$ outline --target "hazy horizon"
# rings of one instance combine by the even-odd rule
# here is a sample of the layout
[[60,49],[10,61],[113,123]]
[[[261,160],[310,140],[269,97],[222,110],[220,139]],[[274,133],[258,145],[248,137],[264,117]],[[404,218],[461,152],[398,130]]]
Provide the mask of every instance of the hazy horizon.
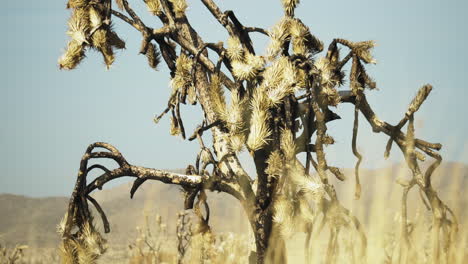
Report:
[[[156,126],[151,119],[164,109],[169,95],[169,72],[162,62],[159,72],[149,69],[145,56],[137,55],[141,39],[139,33],[115,18],[115,30],[126,40],[127,49],[117,54],[115,64],[107,71],[99,53],[87,51],[87,59],[74,71],[59,71],[57,61],[67,43],[67,22],[70,12],[64,8],[67,1],[7,1],[1,17],[0,29],[4,38],[0,43],[0,49],[3,59],[0,65],[1,78],[6,80],[1,87],[0,119],[1,129],[0,167],[3,171],[0,180],[0,192],[39,197],[69,196],[74,186],[80,160],[87,146],[96,141],[109,142],[118,148],[131,164],[168,169],[184,168],[195,160],[199,143],[185,141],[169,135],[169,120],[165,116]],[[465,82],[468,36],[463,25],[468,24],[468,1],[402,1],[380,2],[368,0],[351,1],[341,0],[331,4],[324,1],[301,1],[296,14],[326,46],[336,37],[357,41],[375,40],[378,44],[374,51],[378,65],[367,65],[368,72],[376,81],[380,91],[367,91],[368,100],[379,118],[395,125],[403,116],[411,100],[421,86],[430,82],[434,87],[432,93],[415,116],[416,137],[443,144],[441,152],[445,162],[459,162],[468,165],[468,132],[466,99],[467,91]],[[282,17],[281,1],[243,1],[216,1],[222,10],[233,10],[244,25],[270,28]],[[336,167],[349,168],[354,166],[355,158],[351,153],[352,105],[344,105],[335,110],[343,119],[329,123],[329,132],[338,143],[327,148],[327,160]],[[394,147],[389,161],[382,158],[388,136],[374,134],[364,118],[360,118],[358,146],[364,158],[361,168],[380,168],[404,161],[400,151]],[[226,40],[226,33],[199,1],[189,1],[188,18],[206,41],[215,42]],[[187,133],[191,134],[194,127],[202,121],[202,114],[198,106],[183,106],[181,110],[186,121]],[[132,4],[148,25],[158,28],[161,24],[146,11],[141,0]],[[266,38],[255,34],[253,40],[259,53],[263,53]],[[245,151],[240,159],[247,162],[246,171],[253,173],[253,165]]]

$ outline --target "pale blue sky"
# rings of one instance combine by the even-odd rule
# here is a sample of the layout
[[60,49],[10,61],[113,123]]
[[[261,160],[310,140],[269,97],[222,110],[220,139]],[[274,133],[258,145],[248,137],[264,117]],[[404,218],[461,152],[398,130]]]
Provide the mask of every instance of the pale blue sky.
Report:
[[[74,71],[59,71],[57,61],[66,44],[66,22],[70,13],[65,8],[66,1],[6,1],[1,11],[0,72],[1,76],[0,117],[0,192],[40,196],[70,195],[74,183],[80,159],[88,144],[97,141],[105,141],[113,144],[134,164],[160,168],[181,168],[194,161],[197,148],[197,142],[185,142],[168,134],[169,121],[165,118],[156,126],[152,121],[153,116],[163,110],[169,93],[167,69],[163,66],[159,72],[147,67],[146,58],[137,54],[140,41],[138,33],[116,19],[115,28],[127,42],[127,50],[119,53],[113,67],[107,71],[99,54],[89,51],[86,60]],[[380,91],[367,92],[368,98],[379,117],[394,124],[400,119],[418,88],[425,83],[431,83],[434,87],[432,94],[416,116],[417,136],[444,145],[442,152],[445,160],[467,162],[466,151],[468,126],[466,120],[467,87],[466,83],[468,34],[466,29],[468,6],[466,1],[405,0],[383,1],[370,0],[308,1],[303,0],[296,14],[310,27],[312,32],[327,45],[335,36],[355,41],[374,39],[378,44],[374,54],[379,63],[368,67],[369,72],[376,80]],[[270,27],[282,16],[280,0],[218,1],[222,10],[232,9],[245,25]],[[337,111],[345,119],[329,125],[329,130],[338,143],[329,148],[329,162],[342,167],[353,167],[355,159],[351,152],[352,106],[340,106]],[[386,139],[383,135],[373,134],[362,117],[358,144],[364,156],[363,167],[383,167],[403,159],[395,147],[390,161],[383,161],[382,156]],[[198,1],[189,1],[188,17],[207,41],[215,42],[226,39],[226,34]],[[182,115],[186,117],[189,129],[200,122],[202,117],[198,107],[183,107]],[[148,14],[140,1],[130,1],[148,24],[157,27],[159,22]],[[263,51],[266,38],[259,36],[254,38],[258,50]],[[252,171],[251,165],[247,165],[247,170]],[[241,160],[248,160],[247,154]]]

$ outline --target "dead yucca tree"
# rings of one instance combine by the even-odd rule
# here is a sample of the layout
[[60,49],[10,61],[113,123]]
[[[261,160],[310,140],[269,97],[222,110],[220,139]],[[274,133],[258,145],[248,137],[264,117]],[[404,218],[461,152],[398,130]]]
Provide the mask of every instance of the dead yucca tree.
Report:
[[[402,202],[402,223],[406,223],[406,193],[413,187],[417,187],[433,216],[432,233],[432,261],[437,264],[442,257],[450,259],[451,249],[440,242],[454,237],[457,224],[452,212],[439,198],[431,183],[431,174],[440,163],[440,144],[430,143],[415,137],[413,125],[414,115],[431,90],[431,85],[425,85],[418,93],[401,122],[394,126],[379,119],[367,102],[365,90],[376,88],[376,84],[365,71],[364,64],[375,63],[371,53],[374,41],[353,42],[335,38],[322,56],[317,55],[324,50],[323,43],[293,14],[299,0],[282,0],[285,16],[270,30],[245,26],[237,19],[233,11],[223,11],[211,0],[202,0],[203,4],[227,31],[230,36],[225,43],[205,43],[185,15],[187,4],[185,0],[145,0],[148,10],[163,23],[163,27],[154,29],[145,24],[125,0],[115,1],[121,11],[112,8],[112,1],[69,0],[68,7],[73,9],[69,33],[71,40],[65,53],[59,62],[61,68],[72,69],[83,59],[87,48],[95,48],[103,54],[107,66],[114,61],[113,49],[125,46],[111,28],[112,18],[120,18],[142,34],[141,53],[146,55],[151,67],[156,68],[162,58],[171,72],[172,93],[163,114],[154,118],[157,123],[166,113],[171,112],[171,134],[187,138],[180,110],[181,104],[200,104],[204,112],[201,123],[187,140],[199,140],[200,150],[193,165],[188,165],[185,174],[176,173],[129,164],[119,151],[110,144],[98,142],[90,145],[81,161],[77,180],[63,228],[63,245],[71,262],[79,262],[81,254],[78,248],[86,245],[87,230],[94,234],[88,202],[94,205],[103,220],[105,232],[109,232],[109,225],[103,210],[90,194],[111,180],[125,176],[136,177],[131,192],[131,198],[145,180],[155,180],[182,186],[185,196],[184,209],[195,209],[200,222],[196,232],[209,237],[209,209],[205,191],[225,192],[237,198],[245,210],[256,240],[256,251],[250,255],[260,263],[268,261],[285,262],[285,238],[297,231],[307,231],[306,251],[315,244],[314,238],[326,226],[330,233],[325,260],[333,263],[343,235],[356,237],[358,243],[352,249],[352,262],[365,261],[366,237],[357,218],[340,204],[333,186],[328,179],[328,171],[340,180],[346,179],[340,170],[327,162],[324,148],[335,141],[327,132],[327,122],[341,118],[331,110],[341,103],[355,104],[352,151],[358,160],[355,172],[355,197],[360,198],[359,167],[361,156],[357,150],[358,116],[362,114],[376,133],[384,133],[390,137],[385,156],[389,154],[393,141],[401,149],[414,176],[409,182],[401,182],[405,190]],[[413,255],[406,224],[402,224],[400,262],[405,262]],[[257,55],[249,35],[254,33],[260,33],[271,39],[265,54]],[[247,149],[256,164],[256,175],[248,175],[237,157],[238,152]],[[89,161],[104,158],[116,161],[119,167],[112,170],[98,164],[88,166]],[[346,78],[342,69],[349,62],[352,67],[348,77],[350,89],[337,91]],[[424,173],[420,168],[418,162],[428,156],[436,160]],[[211,130],[213,147],[209,149],[203,141],[202,134]],[[101,170],[103,174],[88,183],[87,176],[91,170]],[[298,158],[299,154],[306,156],[304,164]],[[400,130],[409,122],[406,134]],[[210,58],[206,49],[213,51],[215,55]],[[341,57],[341,47],[348,52]],[[311,176],[311,169],[315,170],[318,176]],[[226,71],[220,70],[224,64]]]

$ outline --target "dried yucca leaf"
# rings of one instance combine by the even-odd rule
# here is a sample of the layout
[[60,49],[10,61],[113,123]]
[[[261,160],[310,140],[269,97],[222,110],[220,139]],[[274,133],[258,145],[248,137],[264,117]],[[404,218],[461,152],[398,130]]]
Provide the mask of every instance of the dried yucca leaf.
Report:
[[307,86],[308,80],[308,76],[305,70],[301,69],[297,69],[296,74],[296,86],[299,88],[306,88]]
[[264,58],[260,56],[256,56],[248,52],[246,52],[245,58],[245,62],[250,65],[256,70],[258,71],[262,69],[265,63],[265,62]]
[[92,46],[100,50],[101,49],[105,48],[108,44],[107,45],[108,38],[107,34],[107,30],[100,28],[93,33],[91,37],[91,42]]
[[363,65],[359,62],[359,70],[358,81],[361,85],[361,86],[369,89],[373,89],[377,88],[376,82],[368,75]]
[[81,9],[75,9],[70,18],[68,22],[68,28],[67,35],[69,35],[72,39],[73,40],[80,44],[85,43],[87,43],[86,36],[89,30],[89,17],[88,12],[87,12],[83,9],[79,8]]
[[214,106],[214,110],[218,117],[222,119],[222,118],[226,116],[226,104],[225,100],[224,93],[221,82],[218,76],[214,74],[211,76],[211,80],[209,88],[209,92],[212,103],[213,102]]
[[289,130],[284,129],[281,131],[280,146],[282,151],[285,157],[286,162],[289,163],[295,160],[296,152],[296,146],[293,137],[292,132]]
[[91,254],[95,255],[97,257],[103,254],[104,254],[107,249],[107,241],[102,237],[100,233],[95,230],[95,227],[88,223],[86,223],[83,228],[81,238],[85,246]]
[[346,176],[342,173],[340,169],[336,167],[328,166],[328,170],[333,174],[335,175],[335,177],[341,181],[342,181],[346,180]]
[[108,30],[107,35],[108,41],[111,46],[118,49],[125,49],[126,47],[125,43],[114,31],[110,30]]
[[294,227],[293,210],[290,202],[287,198],[283,196],[279,196],[274,202],[274,207],[273,222],[277,225],[279,231],[283,237],[289,237],[294,231]]
[[171,80],[171,85],[173,89],[173,92],[177,91],[180,88],[188,87],[191,85],[192,79],[191,73],[193,62],[186,54],[183,53],[177,58],[176,63],[176,70],[175,75]]
[[279,62],[279,60],[275,60],[270,66],[266,67],[262,74],[263,79],[262,84],[263,87],[269,88],[277,86],[282,82],[282,70],[283,70]]
[[304,196],[305,198],[309,198],[315,201],[319,201],[323,197],[324,197],[326,193],[323,186],[318,179],[306,174],[304,170],[297,167],[299,166],[295,166],[290,170],[289,175],[291,180],[291,184],[295,186],[298,196]]
[[148,46],[148,48],[145,54],[148,60],[148,63],[151,68],[156,69],[160,62],[160,54],[155,44],[153,43],[149,43]]
[[286,41],[290,40],[289,28],[291,19],[287,17],[283,17],[272,29],[268,31],[268,35],[270,36],[271,40],[267,48],[267,49],[266,53],[269,59],[273,59],[274,58],[279,54],[281,53],[283,46]]
[[291,62],[285,57],[281,57],[274,61],[270,66],[266,68],[262,75],[263,79],[262,85],[266,88],[266,94],[269,100],[269,105],[276,105],[280,103],[283,98],[295,92],[297,77],[297,70]]
[[290,33],[292,38],[293,50],[296,54],[300,54],[306,56],[315,54],[321,52],[323,49],[323,42],[321,41],[312,34],[311,33],[309,28],[299,19],[295,18],[296,19],[291,19],[290,24]]
[[110,67],[113,63],[115,59],[115,56],[112,47],[108,41],[108,31],[104,29],[100,28],[101,29],[96,30],[91,37],[92,42],[92,46],[100,51],[103,56],[104,61],[107,68],[109,69]]
[[106,66],[107,69],[109,69],[115,60],[115,56],[113,50],[110,46],[108,46],[101,50],[101,52],[103,56],[104,62]]
[[186,0],[168,0],[172,3],[174,12],[176,16],[177,17],[179,18],[184,16],[185,14],[185,12],[188,6],[187,5]]
[[230,135],[229,139],[231,148],[231,150],[235,152],[236,153],[243,151],[244,147],[244,146],[246,143],[246,136],[244,133],[240,133],[238,134]]
[[67,8],[81,8],[85,7],[89,4],[90,0],[69,0],[67,4]]
[[65,53],[60,57],[58,62],[59,66],[60,69],[64,69],[69,70],[74,69],[81,61],[85,56],[85,50],[84,45],[77,42],[75,40],[71,40],[68,44]]
[[290,218],[292,209],[290,203],[286,197],[282,196],[278,196],[278,199],[274,201],[274,207],[275,213],[274,211],[273,221],[279,224],[290,223],[291,219]]
[[337,106],[341,101],[341,97],[336,89],[332,86],[323,86],[323,88],[320,93],[320,96],[323,104],[333,106]]
[[80,229],[77,234],[77,236],[74,236],[63,241],[60,247],[60,252],[62,263],[83,263],[90,264],[97,263],[97,259],[105,252],[107,248],[106,241],[94,227],[91,222],[86,222]]
[[59,254],[61,261],[62,264],[75,264],[76,262],[75,257],[77,253],[76,250],[76,248],[73,243],[67,242],[69,241],[63,241],[59,247]]
[[299,202],[299,207],[298,209],[300,217],[301,215],[302,221],[299,221],[305,223],[309,223],[313,221],[315,217],[315,216],[307,200],[305,199],[300,199]]
[[[324,57],[320,57],[322,58],[317,59],[314,64],[315,69],[320,73],[325,74],[323,73],[331,74],[329,73],[332,69],[332,65],[328,59]],[[326,79],[324,78],[322,77],[322,79]]]
[[120,10],[124,10],[124,5],[122,0],[115,0],[117,6]]
[[271,133],[271,131],[267,123],[268,119],[268,115],[267,108],[268,104],[264,95],[262,91],[256,90],[254,97],[251,103],[252,110],[252,114],[250,124],[250,131],[247,142],[250,151],[255,151],[262,148],[267,142],[267,140]]
[[308,57],[312,52],[308,47],[307,43],[308,37],[309,39],[311,35],[309,30],[307,26],[306,27],[303,23],[299,23],[298,20],[292,20],[291,23],[290,31],[292,38],[292,45],[293,51],[295,54],[299,54]]
[[181,53],[179,57],[178,57],[176,61],[176,65],[177,69],[185,73],[186,73],[190,74],[193,66],[193,60],[188,57],[185,53]]
[[176,93],[181,88],[185,87],[190,84],[190,80],[187,75],[185,75],[179,71],[177,69],[173,78],[172,78],[170,82],[170,86],[172,87],[172,94]]
[[77,244],[77,255],[78,263],[89,264],[93,264],[97,263],[97,258],[100,256],[98,256],[92,252],[93,251],[85,246],[86,245]]
[[241,100],[238,90],[233,90],[231,93],[231,102],[227,110],[223,112],[222,119],[226,124],[230,132],[234,134],[238,133],[244,125],[243,114],[247,105],[247,101],[245,98]]
[[181,130],[177,120],[175,117],[171,117],[170,130],[170,135],[175,136],[181,134]]
[[431,85],[427,84],[425,85],[419,89],[417,94],[413,99],[411,102],[407,112],[404,114],[409,117],[410,116],[419,110],[420,107],[424,101],[425,101],[432,90],[433,87]]
[[299,19],[295,18],[290,20],[290,24],[289,31],[292,37],[299,39],[302,41],[306,41],[307,37],[310,35],[311,35],[309,28]]
[[227,41],[227,55],[229,59],[233,60],[242,61],[243,59],[244,50],[242,45],[239,39],[235,36],[230,36]]
[[276,105],[280,104],[285,97],[293,93],[294,93],[294,87],[290,85],[283,81],[283,82],[277,85],[277,86],[267,90],[267,95],[271,105]]
[[290,60],[286,57],[282,57],[279,61],[280,62],[280,66],[282,69],[282,79],[290,86],[294,85],[296,82],[297,69],[296,68]]
[[193,105],[196,104],[197,98],[196,88],[192,85],[188,88],[187,93],[188,96],[187,97],[189,103]]
[[288,16],[292,16],[294,15],[294,11],[297,5],[299,4],[300,0],[282,0],[283,7],[285,11],[285,12]]
[[299,39],[295,38],[293,38],[292,41],[292,49],[294,54],[303,56],[305,57],[309,57],[311,53],[305,43]]
[[267,169],[264,171],[269,175],[270,175],[274,177],[277,176],[282,175],[282,174],[284,167],[283,157],[279,150],[274,150],[270,155],[267,160],[267,165],[268,163]]
[[322,138],[322,140],[323,144],[327,145],[331,145],[335,143],[334,138],[331,136],[327,134]]
[[203,165],[203,163],[207,163],[211,161],[211,156],[209,152],[204,149],[202,149],[200,157],[200,159],[202,163]]
[[239,61],[234,61],[231,63],[232,67],[234,76],[241,80],[250,80],[256,77],[257,72],[259,72],[253,67],[255,66]]
[[370,40],[372,41],[365,41],[353,43],[352,49],[360,59],[366,63],[370,63],[374,64],[377,62],[373,57],[371,53],[371,51],[375,46],[376,45],[375,41]]
[[320,184],[312,180],[305,177],[302,179],[304,179],[299,186],[302,193],[306,193],[315,195],[319,196],[324,194],[323,186]]
[[338,95],[334,87],[343,83],[343,72],[339,71],[335,71],[335,66],[330,60],[325,57],[323,57],[316,60],[314,64],[314,71],[320,78],[320,82],[322,86],[332,90],[321,91],[323,92],[321,93],[331,98],[327,99],[328,104],[337,105],[331,102],[339,102],[337,97]]
[[89,9],[89,19],[91,27],[94,28],[98,27],[102,24],[103,20],[103,17],[98,10],[91,6]]
[[60,233],[58,234],[63,235],[65,230],[66,224],[68,213],[68,211],[64,216],[59,223],[58,225],[57,223],[56,229],[57,233]]
[[147,4],[148,11],[154,15],[161,15],[162,13],[162,8],[160,3],[159,0],[145,0],[146,6]]
[[261,110],[259,111],[253,111],[252,116],[250,130],[247,143],[248,146],[251,151],[255,151],[261,149],[267,142],[267,138],[271,135],[271,131],[266,123],[267,119],[267,114],[265,110]]

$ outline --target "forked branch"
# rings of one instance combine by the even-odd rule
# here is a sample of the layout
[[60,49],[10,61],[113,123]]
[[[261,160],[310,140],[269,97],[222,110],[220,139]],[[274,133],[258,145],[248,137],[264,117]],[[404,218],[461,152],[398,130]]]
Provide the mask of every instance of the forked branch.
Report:
[[[74,226],[80,228],[84,225],[90,214],[86,200],[87,199],[95,206],[102,218],[106,233],[110,231],[108,220],[103,210],[96,200],[89,195],[94,191],[102,188],[104,184],[114,179],[126,176],[136,178],[131,191],[132,198],[139,186],[146,180],[154,180],[169,184],[175,184],[187,189],[207,189],[226,192],[238,197],[240,196],[237,189],[239,187],[232,183],[226,183],[218,181],[205,175],[189,175],[161,170],[131,165],[126,160],[116,148],[109,144],[101,142],[97,142],[88,147],[80,163],[80,167],[76,184],[69,205],[67,217],[63,235],[64,238],[71,236],[70,232]],[[94,159],[104,159],[102,158],[113,160],[118,164],[118,168],[111,170],[102,165],[95,164],[88,167],[88,163]],[[87,184],[88,173],[94,169],[100,169],[105,172]],[[102,148],[106,150],[95,152],[96,148]]]

